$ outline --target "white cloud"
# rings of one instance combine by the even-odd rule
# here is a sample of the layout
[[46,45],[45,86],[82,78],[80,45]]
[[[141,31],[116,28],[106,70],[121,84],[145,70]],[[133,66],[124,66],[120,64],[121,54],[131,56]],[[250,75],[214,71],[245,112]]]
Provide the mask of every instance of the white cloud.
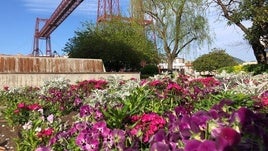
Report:
[[60,1],[61,0],[21,0],[23,1],[23,5],[27,8],[26,9],[32,12],[51,12],[59,5]]

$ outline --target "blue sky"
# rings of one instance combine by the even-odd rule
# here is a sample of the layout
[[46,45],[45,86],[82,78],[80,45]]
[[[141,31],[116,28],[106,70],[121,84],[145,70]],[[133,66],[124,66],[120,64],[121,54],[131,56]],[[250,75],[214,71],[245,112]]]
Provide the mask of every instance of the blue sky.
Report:
[[[61,1],[62,0],[5,0],[1,2],[0,9],[0,54],[6,54],[15,55],[19,54],[26,55],[32,53],[33,43],[33,39],[36,17],[43,18],[49,18]],[[209,48],[205,47],[193,49],[189,52],[184,52],[180,55],[185,57],[189,60],[192,60],[201,55],[209,52],[213,48],[219,48],[224,49],[231,55],[246,61],[254,61],[255,59],[251,48],[243,38],[243,33],[236,26],[227,26],[224,19],[219,21],[216,15],[209,16],[211,31],[215,36],[214,42]],[[97,14],[97,0],[84,0],[76,10],[51,34],[52,51],[56,50],[62,55],[62,50],[68,41],[68,39],[74,37],[74,32],[82,28],[82,23],[86,21],[95,22]],[[122,14],[126,14],[129,6],[129,0],[120,0],[121,9],[126,11]],[[43,53],[45,53],[45,41],[40,41],[40,48]]]

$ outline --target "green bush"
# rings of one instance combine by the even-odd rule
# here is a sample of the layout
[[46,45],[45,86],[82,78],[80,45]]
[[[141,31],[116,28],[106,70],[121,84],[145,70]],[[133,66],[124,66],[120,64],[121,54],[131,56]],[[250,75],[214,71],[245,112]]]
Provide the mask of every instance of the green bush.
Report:
[[245,65],[243,66],[243,70],[247,72],[252,72],[253,74],[254,75],[261,74],[265,72],[268,73],[268,64],[248,64],[250,65]]
[[141,76],[145,78],[151,76],[152,76],[159,73],[158,67],[155,65],[149,65],[151,64],[144,66],[146,67],[141,68],[140,73],[141,71]]
[[233,57],[226,53],[224,50],[214,49],[213,51],[208,54],[205,54],[199,57],[192,63],[194,70],[196,70],[198,72],[202,72],[206,71],[211,72],[224,67],[233,66],[238,65],[238,64]]
[[237,65],[235,66],[230,66],[221,68],[217,70],[220,74],[222,72],[225,71],[227,73],[238,73],[242,71],[244,71],[243,66],[244,65]]

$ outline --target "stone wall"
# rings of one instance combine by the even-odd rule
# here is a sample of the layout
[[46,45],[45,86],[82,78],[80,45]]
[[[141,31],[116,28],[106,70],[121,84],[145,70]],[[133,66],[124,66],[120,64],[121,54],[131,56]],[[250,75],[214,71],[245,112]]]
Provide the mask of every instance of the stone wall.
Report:
[[140,79],[140,73],[120,73],[114,72],[116,73],[105,72],[105,68],[101,59],[79,59],[63,58],[41,57],[14,56],[0,56],[0,89],[6,86],[14,88],[14,87],[35,86],[39,86],[43,85],[44,81],[47,81],[59,78],[69,79],[73,83],[84,80],[95,79],[105,79],[111,76],[117,76],[123,79],[128,79],[133,78]]
[[66,73],[60,74],[46,73],[48,74],[40,73],[20,73],[22,74],[16,73],[0,73],[0,89],[1,89],[6,86],[13,88],[28,86],[36,86],[38,87],[43,85],[45,80],[46,81],[53,80],[59,78],[69,79],[71,83],[76,83],[74,82],[80,81],[94,79],[106,79],[109,77],[113,76],[121,78],[125,80],[132,79],[130,78],[140,79],[140,73],[117,73],[103,72],[101,73]]

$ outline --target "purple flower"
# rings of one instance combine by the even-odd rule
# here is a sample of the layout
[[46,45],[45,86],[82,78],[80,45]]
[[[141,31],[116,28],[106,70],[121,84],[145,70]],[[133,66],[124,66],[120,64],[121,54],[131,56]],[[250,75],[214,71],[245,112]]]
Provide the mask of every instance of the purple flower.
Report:
[[220,118],[219,117],[218,112],[214,109],[210,109],[209,112],[210,116],[214,119]]
[[81,106],[80,109],[80,117],[82,117],[90,115],[92,110],[90,106],[88,105],[83,105],[85,106]]
[[80,132],[76,138],[75,143],[76,141],[76,143],[82,150],[97,151],[99,150],[99,142],[98,138],[96,138],[90,137],[90,133],[84,132]]
[[114,129],[111,134],[112,134],[113,137],[115,142],[124,142],[125,140],[125,131],[118,129]]
[[197,151],[218,151],[216,147],[216,145],[214,141],[206,140],[200,144],[197,149]]
[[116,148],[120,150],[124,150],[125,146],[124,147],[125,143],[125,131],[118,129],[114,129],[111,133],[113,138],[113,142]]
[[202,142],[197,140],[188,140],[184,142],[186,143],[185,146],[184,150],[185,149],[184,151],[197,151],[197,150],[199,146]]
[[102,119],[103,119],[103,115],[101,111],[97,110],[93,112],[96,114],[94,114],[94,118],[98,121]]
[[169,145],[164,142],[156,142],[155,144],[154,142],[150,148],[150,151],[170,151]]
[[254,117],[254,113],[250,110],[246,108],[242,107],[236,111],[233,116],[233,118],[238,118],[238,120],[242,126],[243,127],[244,127],[251,124],[252,121]]
[[37,148],[36,147],[35,151],[52,151],[49,147],[43,146],[41,146]]
[[166,141],[166,133],[164,129],[159,129],[161,130],[158,130],[152,138],[152,141],[151,139],[150,143],[155,142],[161,142]]
[[108,128],[107,127],[106,122],[104,121],[100,121],[102,122],[98,122],[94,124],[92,128],[98,131],[98,133],[102,135],[104,137],[105,137],[109,134],[111,130]]
[[82,99],[78,97],[76,97],[74,101],[74,105],[77,106],[81,104],[82,103]]
[[175,106],[175,112],[178,117],[184,115],[188,114],[189,113],[185,108],[181,106],[177,106],[176,108]]
[[230,127],[224,127],[222,128],[214,129],[212,132],[216,139],[216,144],[217,142],[218,149],[223,150],[227,148],[229,148],[236,145],[240,143],[241,137],[239,133],[237,131]]

